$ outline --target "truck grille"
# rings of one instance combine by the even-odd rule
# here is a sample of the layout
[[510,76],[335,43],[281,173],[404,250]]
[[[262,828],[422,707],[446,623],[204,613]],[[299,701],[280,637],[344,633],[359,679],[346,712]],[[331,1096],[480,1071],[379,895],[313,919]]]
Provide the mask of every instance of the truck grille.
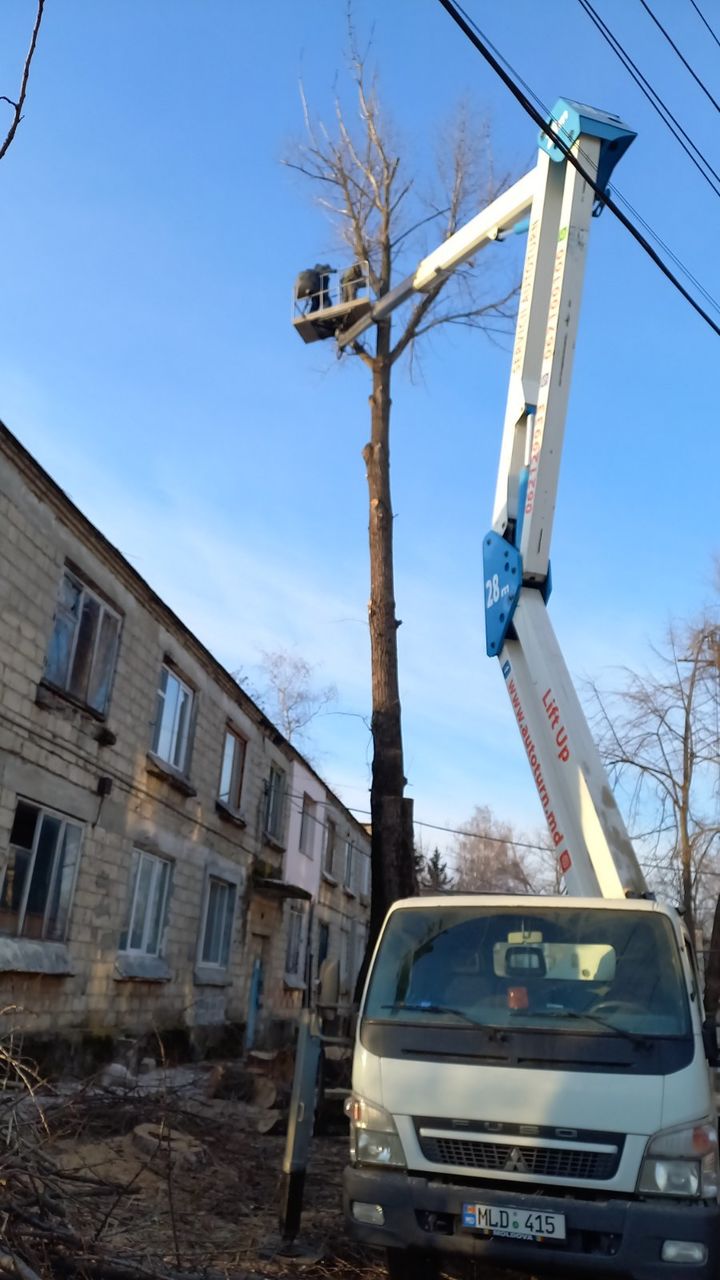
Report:
[[517,1146],[513,1144],[459,1137],[430,1136],[421,1132],[418,1136],[423,1156],[432,1163],[495,1172],[509,1172],[521,1176],[536,1176],[596,1180],[608,1180],[614,1176],[618,1167],[621,1153],[619,1149],[608,1152],[530,1145]]

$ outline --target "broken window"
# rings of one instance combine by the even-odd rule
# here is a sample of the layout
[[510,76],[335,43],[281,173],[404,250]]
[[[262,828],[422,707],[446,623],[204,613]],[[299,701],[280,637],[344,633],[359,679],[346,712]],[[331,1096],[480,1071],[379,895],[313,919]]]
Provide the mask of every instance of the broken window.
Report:
[[110,607],[72,572],[66,568],[63,575],[45,667],[45,680],[101,714],[107,710],[117,654],[121,618]]
[[65,939],[80,852],[83,827],[60,814],[43,809],[24,800],[18,800],[10,840],[10,845],[0,893],[0,932],[30,939],[61,941]]

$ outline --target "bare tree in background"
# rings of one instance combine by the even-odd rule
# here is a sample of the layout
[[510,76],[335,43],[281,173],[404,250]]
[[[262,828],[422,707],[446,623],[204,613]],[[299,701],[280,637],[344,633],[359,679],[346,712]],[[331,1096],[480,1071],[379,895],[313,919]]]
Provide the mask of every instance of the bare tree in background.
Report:
[[720,764],[718,734],[720,727],[720,625],[708,616],[690,627],[671,627],[663,650],[656,650],[656,670],[642,674],[626,669],[622,688],[607,696],[593,686],[601,750],[612,779],[630,794],[630,820],[649,881],[679,903],[693,938],[699,928],[707,934],[720,887],[720,823],[718,775]]
[[[508,177],[494,175],[487,122],[477,126],[464,109],[441,137],[434,182],[440,194],[423,199],[408,171],[381,104],[375,78],[367,72],[366,57],[359,54],[351,27],[350,77],[354,104],[350,110],[336,97],[333,123],[326,124],[312,116],[303,93],[305,135],[287,163],[314,184],[318,202],[353,262],[367,262],[371,288],[376,299],[384,296],[427,250],[423,237],[429,226],[435,246],[508,186]],[[373,757],[371,791],[372,851],[372,900],[369,943],[371,947],[390,903],[416,890],[411,800],[406,800],[399,688],[393,554],[393,516],[390,486],[390,429],[392,372],[402,356],[413,357],[418,339],[444,325],[493,331],[510,317],[516,286],[510,285],[492,293],[487,276],[464,269],[437,281],[405,311],[395,332],[391,318],[376,324],[372,346],[357,341],[351,353],[366,366],[370,380],[370,439],[363,450],[369,494],[370,600],[369,621],[371,652]]]
[[18,95],[16,100],[4,94],[0,95],[0,102],[8,105],[12,110],[11,121],[4,138],[0,144],[0,160],[4,157],[13,141],[22,118],[23,109],[25,102],[31,66],[35,52],[44,9],[45,0],[37,0],[36,14],[29,47],[23,68]]
[[242,670],[235,672],[235,677],[253,699],[279,728],[287,740],[297,745],[306,738],[306,730],[313,720],[338,698],[335,685],[318,686],[315,682],[316,667],[298,654],[283,649],[271,651],[262,651],[260,661],[261,683],[258,688],[251,684]]
[[559,883],[555,852],[544,836],[530,837],[518,831],[509,822],[498,820],[488,806],[479,806],[464,827],[463,835],[457,835],[451,853],[456,869],[453,887],[458,891],[476,893],[492,892],[514,894],[559,892]]

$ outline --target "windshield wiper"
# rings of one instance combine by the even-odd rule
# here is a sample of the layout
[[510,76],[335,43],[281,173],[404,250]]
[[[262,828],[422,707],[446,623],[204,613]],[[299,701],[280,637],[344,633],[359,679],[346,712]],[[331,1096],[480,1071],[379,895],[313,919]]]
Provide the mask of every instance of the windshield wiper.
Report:
[[453,1007],[430,1002],[407,1003],[403,1002],[394,1002],[380,1006],[382,1010],[398,1011],[399,1010],[433,1014],[448,1014],[453,1015],[472,1025],[477,1027],[482,1025],[463,1011]]
[[532,1017],[556,1019],[565,1018],[576,1020],[589,1021],[616,1035],[626,1039],[641,1047],[648,1048],[652,1047],[653,1041],[649,1037],[620,1027],[591,1012],[581,1012],[570,1009],[563,1009],[551,1010],[532,1010]]

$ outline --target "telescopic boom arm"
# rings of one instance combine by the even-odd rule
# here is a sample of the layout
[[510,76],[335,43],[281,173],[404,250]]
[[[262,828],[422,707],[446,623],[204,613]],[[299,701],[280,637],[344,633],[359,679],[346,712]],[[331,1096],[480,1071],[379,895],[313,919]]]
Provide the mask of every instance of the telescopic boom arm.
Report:
[[604,191],[614,165],[636,136],[616,118],[562,99],[553,110],[554,123],[540,142],[494,508],[492,529],[483,542],[487,651],[499,661],[567,888],[575,895],[615,898],[648,894],[645,882],[548,616],[546,604],[550,591],[550,545],[589,230],[596,194],[552,140],[558,130],[590,178]]
[[[599,191],[605,191],[614,167],[636,135],[616,117],[563,98],[555,106],[539,144],[537,167],[421,261],[413,274],[377,301],[355,324],[336,335],[342,349],[416,293],[424,291],[529,217],[527,244],[492,524],[483,546],[487,653],[498,658],[567,889],[575,895],[611,898],[648,895],[644,879],[546,611],[550,589],[550,546],[589,231]],[[593,188],[566,157],[568,148],[594,184]]]

